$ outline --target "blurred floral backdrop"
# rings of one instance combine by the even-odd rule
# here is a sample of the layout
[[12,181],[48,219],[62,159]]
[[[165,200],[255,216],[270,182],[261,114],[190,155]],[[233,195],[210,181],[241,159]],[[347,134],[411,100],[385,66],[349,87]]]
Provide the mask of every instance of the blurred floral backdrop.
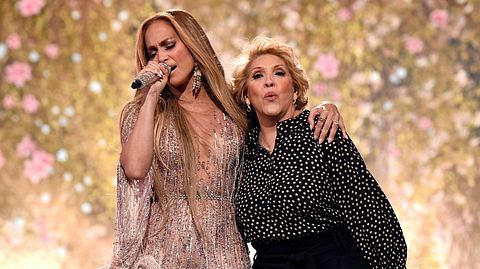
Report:
[[246,41],[259,34],[265,34],[287,42],[294,47],[311,79],[310,103],[315,104],[327,99],[339,105],[351,134],[375,176],[389,197],[398,215],[406,236],[409,248],[408,268],[480,268],[480,200],[480,151],[480,2],[475,0],[442,1],[438,0],[275,1],[231,0],[227,1],[58,0],[1,0],[0,7],[0,263],[2,268],[92,268],[102,265],[110,255],[114,224],[115,166],[119,153],[118,119],[122,105],[133,95],[128,85],[134,73],[133,47],[136,29],[142,20],[157,11],[175,7],[187,9],[202,23],[229,75],[232,61]]

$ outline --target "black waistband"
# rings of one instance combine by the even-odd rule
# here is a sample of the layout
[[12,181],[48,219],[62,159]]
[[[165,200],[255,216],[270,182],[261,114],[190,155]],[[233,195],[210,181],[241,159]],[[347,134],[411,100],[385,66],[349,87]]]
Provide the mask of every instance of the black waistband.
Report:
[[347,229],[343,226],[339,226],[330,230],[320,233],[298,238],[282,241],[263,242],[261,241],[252,242],[252,246],[254,247],[257,252],[267,252],[274,251],[276,252],[284,250],[287,251],[294,250],[301,251],[312,247],[318,245],[329,245],[333,243],[338,243],[338,241],[345,242],[340,245],[350,245],[351,241],[351,237]]
[[345,227],[341,226],[319,234],[310,235],[306,237],[298,238],[285,241],[268,243],[260,242],[253,242],[252,245],[256,250],[256,258],[260,260],[255,264],[275,263],[288,265],[286,268],[296,268],[293,264],[304,264],[306,268],[314,268],[314,259],[329,259],[333,256],[354,253],[358,254],[358,250],[354,244],[351,236]]

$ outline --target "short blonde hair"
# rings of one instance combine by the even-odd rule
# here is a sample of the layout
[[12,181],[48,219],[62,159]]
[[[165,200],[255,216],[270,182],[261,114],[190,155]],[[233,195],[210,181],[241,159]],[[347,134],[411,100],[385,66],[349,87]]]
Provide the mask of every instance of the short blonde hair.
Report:
[[245,108],[245,98],[247,94],[247,82],[249,70],[253,61],[258,57],[262,55],[269,54],[280,57],[285,63],[290,74],[291,74],[293,87],[298,96],[295,105],[295,109],[300,110],[304,108],[308,103],[307,92],[309,88],[309,82],[305,71],[300,64],[291,47],[284,43],[265,36],[257,36],[249,43],[245,45],[240,55],[236,60],[236,64],[232,74],[232,80],[234,91],[235,100]]

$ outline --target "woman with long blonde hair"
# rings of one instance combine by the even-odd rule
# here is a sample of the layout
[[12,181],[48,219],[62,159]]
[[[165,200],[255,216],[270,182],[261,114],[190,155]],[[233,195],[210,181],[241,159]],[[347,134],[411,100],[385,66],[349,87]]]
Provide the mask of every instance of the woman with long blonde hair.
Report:
[[[246,113],[233,98],[231,87],[226,80],[222,66],[201,26],[188,12],[181,10],[169,10],[157,14],[145,20],[138,30],[136,46],[136,69],[139,74],[150,73],[159,76],[155,83],[136,91],[135,96],[123,109],[120,123],[122,148],[117,173],[117,214],[114,252],[111,268],[250,268],[250,263],[247,251],[236,226],[233,199],[242,167],[243,140],[247,126]],[[326,108],[317,108],[317,113],[327,122],[322,129],[330,128],[329,122],[342,119],[333,104]]]

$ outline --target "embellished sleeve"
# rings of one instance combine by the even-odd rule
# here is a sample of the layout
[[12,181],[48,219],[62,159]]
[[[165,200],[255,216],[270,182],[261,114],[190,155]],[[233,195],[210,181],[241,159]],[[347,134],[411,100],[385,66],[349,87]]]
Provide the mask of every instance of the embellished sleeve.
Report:
[[[153,180],[151,167],[145,178],[140,180],[136,179],[129,179],[125,174],[120,162],[117,163],[116,212],[115,237],[113,245],[113,258],[110,264],[110,268],[131,268],[138,261],[142,254],[142,247],[147,229],[151,206],[150,200],[153,194]],[[125,119],[121,127],[121,138],[122,144],[126,142],[130,133],[134,127],[138,114],[138,109],[131,107],[127,107],[125,114]]]
[[375,269],[396,268],[406,268],[407,246],[398,220],[393,209],[386,196],[374,178],[368,170],[358,150],[350,139],[344,139],[339,131],[337,133],[335,139],[332,143],[323,143],[322,146],[326,153],[328,165],[332,176],[332,183],[336,191],[335,198],[347,227],[367,262]]

